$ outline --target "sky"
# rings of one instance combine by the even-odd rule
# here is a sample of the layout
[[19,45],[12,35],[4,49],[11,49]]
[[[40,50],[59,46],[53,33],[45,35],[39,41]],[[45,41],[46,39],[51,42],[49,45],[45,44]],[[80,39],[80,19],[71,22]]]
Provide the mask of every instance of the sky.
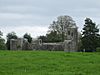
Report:
[[52,22],[52,21],[56,20],[58,16],[65,15],[71,16],[76,23],[77,27],[78,25],[78,30],[81,31],[83,27],[85,18],[88,17],[92,19],[94,23],[95,22],[97,23],[95,24],[100,24],[100,0],[0,0],[0,29],[3,33],[4,35],[3,37],[5,38],[7,34],[8,33],[14,31],[20,37],[22,37],[26,32],[31,34],[32,37],[36,38],[38,36],[47,34],[48,28]]

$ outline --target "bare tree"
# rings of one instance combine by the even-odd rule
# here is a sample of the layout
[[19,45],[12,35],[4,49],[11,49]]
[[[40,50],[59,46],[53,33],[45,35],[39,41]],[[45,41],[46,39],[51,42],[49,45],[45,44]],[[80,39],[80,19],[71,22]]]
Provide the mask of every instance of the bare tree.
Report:
[[69,16],[65,15],[63,16],[59,16],[57,19],[57,21],[52,21],[54,22],[50,25],[49,30],[49,32],[53,31],[54,33],[56,30],[57,34],[58,34],[62,36],[61,39],[62,37],[62,41],[64,41],[64,39],[65,33],[67,28],[73,26],[73,25],[76,26],[75,21]]

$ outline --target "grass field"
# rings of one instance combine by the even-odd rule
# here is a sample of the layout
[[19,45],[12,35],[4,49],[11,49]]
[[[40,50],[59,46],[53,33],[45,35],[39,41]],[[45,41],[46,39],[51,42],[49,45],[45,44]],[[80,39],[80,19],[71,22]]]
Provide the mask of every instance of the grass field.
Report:
[[72,53],[58,52],[42,51],[0,51],[0,75],[100,75],[100,53]]

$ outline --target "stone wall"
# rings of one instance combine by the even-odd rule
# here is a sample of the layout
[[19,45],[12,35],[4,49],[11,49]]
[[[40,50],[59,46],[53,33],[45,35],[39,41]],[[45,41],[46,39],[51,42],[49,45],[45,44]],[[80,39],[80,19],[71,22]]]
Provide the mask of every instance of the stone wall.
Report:
[[37,40],[32,43],[28,43],[27,40],[11,39],[10,42],[10,50],[41,50],[54,51],[59,51],[72,52],[76,52],[77,50],[76,49],[76,45],[75,47],[76,43],[74,42],[72,41],[74,40],[65,40],[64,42],[54,43],[42,43],[41,41]]
[[64,43],[42,43],[41,47],[40,45],[40,50],[44,50],[55,51],[64,51],[63,44]]
[[73,27],[68,27],[66,31],[66,35],[68,36],[65,37],[64,46],[64,51],[67,52],[77,52],[78,50],[78,34],[77,27],[75,26],[71,26]]
[[11,39],[10,42],[10,50],[17,50],[17,40],[15,39]]

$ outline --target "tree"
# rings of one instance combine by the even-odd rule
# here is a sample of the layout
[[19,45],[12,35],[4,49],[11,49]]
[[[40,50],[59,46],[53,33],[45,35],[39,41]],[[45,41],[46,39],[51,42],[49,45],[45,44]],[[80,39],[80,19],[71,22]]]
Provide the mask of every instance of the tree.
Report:
[[18,38],[15,32],[10,32],[12,33],[8,33],[6,37],[7,37],[7,41],[6,46],[7,44],[7,49],[10,50],[10,40],[13,39],[17,39]]
[[97,42],[98,38],[99,34],[98,35],[99,29],[98,30],[97,25],[93,22],[92,21],[90,18],[86,18],[85,20],[85,24],[83,28],[82,37],[81,41],[82,39],[82,47],[86,52],[90,52],[95,51],[98,45],[98,40]]
[[6,37],[7,37],[7,40],[12,39],[17,39],[18,38],[15,32],[10,32],[12,33],[8,33]]
[[5,40],[2,38],[0,38],[0,50],[5,50],[6,48],[5,44]]
[[3,37],[3,34],[0,30],[0,39],[1,37],[2,35]]
[[27,39],[30,44],[32,42],[32,38],[30,34],[26,33],[25,33],[23,37]]
[[[54,32],[55,33],[56,32],[58,36],[56,37],[54,38],[56,38],[60,35],[62,37],[58,38],[60,39],[58,40],[63,42],[65,40],[64,36],[65,38],[65,32],[67,28],[67,27],[71,26],[76,25],[74,20],[69,16],[65,16],[67,15],[63,16],[59,16],[57,19],[57,21],[52,21],[54,22],[50,25],[49,30],[49,32],[52,32],[50,33]],[[53,37],[53,36],[52,35],[52,37]],[[61,40],[61,39],[62,39],[63,40]]]
[[47,37],[45,36],[40,36],[37,38],[43,40],[41,41],[46,43],[47,41]]
[[57,31],[51,31],[50,33],[46,34],[47,40],[47,42],[61,42],[62,41],[61,36],[62,35],[57,34]]
[[5,40],[2,38],[3,34],[0,30],[0,50],[5,50],[6,48],[5,44]]

